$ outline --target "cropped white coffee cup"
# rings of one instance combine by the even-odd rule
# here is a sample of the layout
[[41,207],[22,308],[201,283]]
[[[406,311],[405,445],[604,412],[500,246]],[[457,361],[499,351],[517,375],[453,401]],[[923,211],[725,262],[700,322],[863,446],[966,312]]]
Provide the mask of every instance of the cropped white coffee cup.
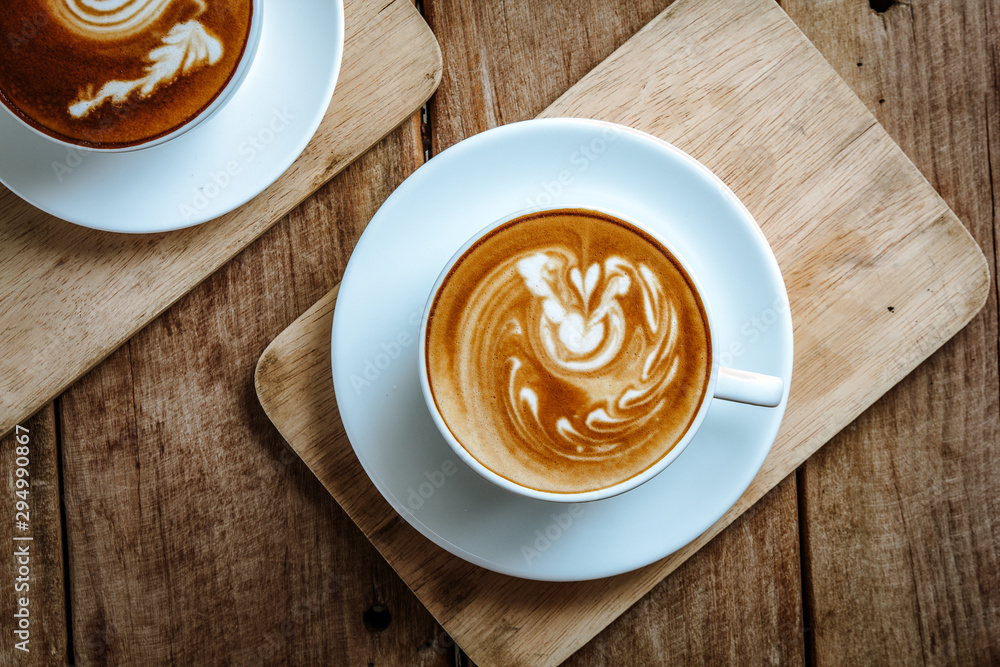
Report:
[[[442,270],[432,289],[424,308],[419,337],[420,382],[423,395],[433,420],[447,443],[463,461],[489,481],[507,490],[524,496],[542,500],[573,503],[599,500],[626,492],[644,483],[658,474],[677,458],[694,437],[703,421],[713,398],[769,408],[779,406],[784,394],[784,383],[780,378],[721,366],[715,351],[720,349],[719,335],[713,318],[711,306],[696,275],[683,257],[658,233],[644,225],[616,212],[592,207],[549,206],[523,210],[500,219],[484,228],[466,242],[451,258]],[[427,360],[426,343],[430,312],[439,291],[454,266],[472,246],[495,229],[513,220],[534,213],[563,209],[592,210],[616,218],[642,231],[664,248],[679,262],[690,279],[701,300],[707,319],[711,343],[711,372],[707,388],[693,420],[682,438],[658,461],[640,473],[610,486],[582,492],[555,492],[539,490],[521,485],[496,473],[478,461],[454,435],[437,406],[431,390]]]
[[70,142],[43,132],[30,124],[0,101],[0,112],[8,115],[16,120],[19,125],[39,137],[70,149],[106,154],[135,152],[163,144],[185,134],[216,114],[221,110],[243,83],[256,57],[262,32],[264,0],[253,0],[250,29],[244,51],[233,75],[225,86],[207,107],[172,132],[135,145],[119,147],[99,147]]

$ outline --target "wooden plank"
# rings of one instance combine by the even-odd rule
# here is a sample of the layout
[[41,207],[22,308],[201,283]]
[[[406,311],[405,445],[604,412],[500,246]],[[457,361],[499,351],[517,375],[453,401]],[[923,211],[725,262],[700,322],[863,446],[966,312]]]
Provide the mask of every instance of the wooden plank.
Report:
[[423,160],[419,119],[413,118],[374,149],[70,389],[63,398],[65,471],[76,660],[81,664],[452,664],[452,649],[446,635],[267,422],[252,392],[252,369],[263,348],[304,306],[334,285],[363,226],[388,194]]
[[168,234],[144,235],[109,234],[81,228],[45,215],[0,186],[0,246],[5,249],[0,266],[0,328],[5,334],[0,356],[0,435],[43,405],[245,247],[311,193],[415,111],[433,93],[440,75],[440,53],[432,34],[409,0],[346,0],[347,29],[344,64],[330,110],[305,152],[277,182],[247,205],[206,225]]
[[[998,330],[996,289],[983,312],[962,332],[805,465],[802,472],[808,615],[815,626],[810,650],[816,664],[993,664],[1000,661],[1000,540],[995,526],[1000,507],[1000,449],[1000,386],[997,351]],[[784,6],[966,224],[986,254],[995,280],[1000,142],[997,77],[1000,2],[986,0],[961,3],[893,4],[882,14],[862,3],[831,0],[820,4],[786,0]]]
[[[576,654],[569,665],[677,664],[759,664],[780,658],[783,665],[803,662],[799,589],[796,484],[790,480],[691,559]],[[434,151],[438,152],[475,133],[502,124],[534,117],[670,4],[662,0],[627,3],[577,2],[572,13],[554,4],[508,0],[503,3],[465,3],[455,0],[433,0],[425,4],[428,21],[441,43],[445,69],[442,83],[429,108]],[[770,576],[749,579],[745,572],[756,567]]]
[[563,664],[567,667],[615,667],[621,665],[703,664],[708,665],[803,665],[805,660],[804,652],[796,509],[796,484],[794,476],[789,476],[719,535]]
[[[648,590],[708,542],[733,518],[744,512],[763,493],[761,484],[778,483],[773,470],[765,469],[763,482],[759,479],[726,518],[693,543],[662,562],[620,577],[576,584],[547,584],[505,577],[470,565],[433,546],[394,513],[364,473],[341,427],[329,375],[329,332],[337,294],[336,288],[322,298],[269,346],[258,365],[256,383],[262,404],[285,437],[335,497],[431,610],[447,619],[446,627],[463,646],[487,657],[481,664],[556,664],[571,653],[564,648],[588,633],[595,634]],[[787,535],[778,541],[784,554],[784,567],[795,567],[794,540]],[[784,593],[797,588],[797,576],[786,570],[778,573]],[[706,606],[730,604],[728,591],[713,591],[714,599],[700,602]],[[495,631],[522,645],[510,648],[490,635]],[[784,511],[775,514],[777,521],[795,525]],[[707,645],[691,647],[693,653],[719,650]],[[785,645],[788,626],[781,622],[780,644]],[[657,638],[648,634],[649,650],[655,653]]]
[[[0,523],[0,543],[5,551],[0,568],[0,607],[3,617],[2,639],[0,643],[0,663],[33,666],[65,664],[69,663],[64,571],[61,500],[55,411],[51,403],[0,440],[0,474],[3,480],[3,510],[6,516]],[[17,501],[27,502],[26,515],[18,515]],[[27,609],[27,628],[21,629],[22,609]],[[16,635],[15,631],[26,631],[26,635]]]
[[796,373],[785,421],[770,456],[746,493],[714,527],[672,556],[636,572],[594,582],[547,585],[504,577],[475,568],[433,547],[390,509],[363,473],[343,433],[330,386],[328,331],[336,294],[329,293],[270,346],[258,366],[257,389],[273,422],[445,628],[479,663],[550,665],[562,661],[684,562],[968,322],[982,306],[990,286],[984,257],[960,222],[817,51],[776,6],[765,0],[695,2],[680,0],[546,110],[546,114],[592,116],[632,125],[667,139],[699,158],[728,182],[759,220],[785,273],[796,327]]
[[671,4],[671,0],[638,0],[630,2],[603,2],[599,0],[583,0],[567,5],[559,3],[534,3],[518,0],[495,3],[464,3],[457,0],[424,0],[426,19],[440,42],[444,64],[442,82],[429,107],[435,155],[460,140],[496,126],[535,117],[580,79]]

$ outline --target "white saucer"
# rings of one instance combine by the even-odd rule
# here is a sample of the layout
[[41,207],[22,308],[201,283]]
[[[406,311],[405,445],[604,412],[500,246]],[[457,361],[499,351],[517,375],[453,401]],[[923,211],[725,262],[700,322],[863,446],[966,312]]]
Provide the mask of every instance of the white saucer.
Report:
[[288,0],[284,2],[265,2],[262,36],[256,58],[244,82],[222,109],[192,130],[166,144],[130,153],[102,154],[84,150],[69,150],[29,130],[8,113],[0,113],[0,181],[21,198],[52,215],[87,227],[116,232],[143,233],[168,231],[196,225],[220,216],[244,204],[277,180],[306,147],[328,109],[342,60],[344,37],[343,0]]
[[[416,529],[453,554],[491,570],[528,579],[566,581],[599,578],[633,570],[667,556],[703,533],[733,505],[758,471],[773,442],[784,413],[792,366],[792,328],[784,282],[768,243],[747,210],[715,176],[684,153],[648,135],[597,121],[548,118],[509,125],[477,135],[440,154],[415,172],[387,200],[366,229],[351,258],[340,289],[332,330],[333,379],[343,425],[361,463],[385,499]],[[425,406],[419,386],[416,337],[421,311],[440,269],[467,239],[487,224],[517,210],[547,204],[609,209],[644,222],[672,242],[700,278],[717,319],[723,365],[780,376],[787,387],[780,407],[771,409],[714,401],[698,434],[679,458],[655,479],[621,496],[578,506],[522,498],[494,486],[462,463],[440,436]]]

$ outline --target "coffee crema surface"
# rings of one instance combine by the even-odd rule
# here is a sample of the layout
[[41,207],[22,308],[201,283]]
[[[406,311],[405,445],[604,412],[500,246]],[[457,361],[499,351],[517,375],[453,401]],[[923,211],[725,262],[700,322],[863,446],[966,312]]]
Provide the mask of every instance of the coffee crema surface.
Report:
[[0,5],[0,101],[35,129],[71,144],[97,148],[120,148],[138,145],[175,132],[210,106],[234,76],[247,47],[254,0],[4,0]]
[[448,428],[463,447],[489,470],[526,488],[555,493],[572,493],[603,489],[634,477],[661,460],[688,431],[705,397],[712,369],[711,341],[704,307],[688,275],[670,252],[637,227],[606,214],[585,210],[567,209],[530,214],[503,224],[475,243],[450,270],[431,305],[424,348],[432,397]]

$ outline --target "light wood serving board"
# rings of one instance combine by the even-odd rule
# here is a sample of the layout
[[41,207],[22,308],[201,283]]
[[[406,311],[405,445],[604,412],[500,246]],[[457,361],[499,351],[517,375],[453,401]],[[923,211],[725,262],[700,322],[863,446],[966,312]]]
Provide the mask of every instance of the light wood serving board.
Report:
[[217,220],[180,232],[137,236],[104,233],[79,227],[37,211],[0,185],[0,435],[45,404],[232,257],[419,108],[437,88],[442,70],[440,50],[434,36],[410,0],[345,0],[346,33],[343,66],[328,113],[307,149],[281,178],[249,204]]
[[397,515],[365,475],[342,429],[332,388],[329,341],[336,290],[326,296],[277,338],[260,359],[255,384],[263,406],[284,437],[461,647],[480,665],[558,665],[723,529],[968,322],[985,302],[990,282],[986,260],[966,229],[843,81],[772,0],[679,0],[559,99],[543,115],[595,118],[629,125],[665,139],[696,157],[728,183],[755,216],[774,250],[789,291],[795,335],[795,358],[790,400],[778,440],[751,487],[718,523],[681,551],[639,571],[593,582],[550,584],[505,577],[468,564],[432,544]]

